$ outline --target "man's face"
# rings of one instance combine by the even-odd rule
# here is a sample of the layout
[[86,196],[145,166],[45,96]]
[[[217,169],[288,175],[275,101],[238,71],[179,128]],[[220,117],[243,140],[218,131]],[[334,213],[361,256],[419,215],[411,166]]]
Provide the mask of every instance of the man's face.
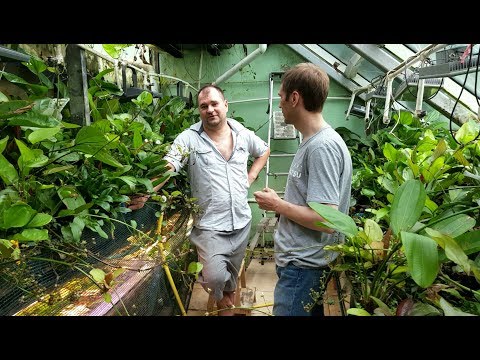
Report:
[[214,128],[226,120],[226,116],[228,109],[228,104],[227,100],[223,99],[221,94],[214,88],[207,88],[199,94],[198,99],[200,117],[202,121],[204,126],[210,128]]

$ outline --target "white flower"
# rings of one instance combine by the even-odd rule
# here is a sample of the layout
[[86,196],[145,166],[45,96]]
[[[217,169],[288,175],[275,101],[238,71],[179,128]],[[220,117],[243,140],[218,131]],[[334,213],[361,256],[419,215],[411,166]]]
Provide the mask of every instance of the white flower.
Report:
[[156,145],[160,145],[161,144],[160,140],[156,140],[155,143]]

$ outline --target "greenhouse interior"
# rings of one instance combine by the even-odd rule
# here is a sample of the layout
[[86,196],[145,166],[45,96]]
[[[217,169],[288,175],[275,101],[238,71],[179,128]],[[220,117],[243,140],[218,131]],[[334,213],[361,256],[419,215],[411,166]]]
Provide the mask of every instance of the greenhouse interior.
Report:
[[480,104],[477,89],[480,44],[193,44],[0,44],[0,315],[9,316],[480,316]]

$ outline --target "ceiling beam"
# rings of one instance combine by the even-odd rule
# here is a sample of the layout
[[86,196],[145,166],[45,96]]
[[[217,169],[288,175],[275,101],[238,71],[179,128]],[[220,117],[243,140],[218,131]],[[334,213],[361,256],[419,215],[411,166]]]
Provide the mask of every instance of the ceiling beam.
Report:
[[[334,80],[342,86],[351,92],[352,92],[361,86],[359,86],[351,80],[345,77],[333,67],[333,64],[324,59],[328,57],[333,57],[317,45],[311,45],[307,46],[304,44],[286,44],[293,50],[310,62],[319,66]],[[365,94],[361,94],[357,96],[365,101]]]

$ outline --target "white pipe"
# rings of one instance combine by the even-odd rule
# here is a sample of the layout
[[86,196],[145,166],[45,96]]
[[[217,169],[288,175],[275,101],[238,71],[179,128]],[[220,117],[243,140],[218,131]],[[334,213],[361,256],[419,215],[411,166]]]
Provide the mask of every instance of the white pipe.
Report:
[[368,121],[369,119],[370,110],[371,106],[371,99],[370,99],[366,102],[365,111],[365,118],[364,116],[365,121]]
[[350,113],[354,103],[354,101],[356,94],[355,92],[352,92],[352,95],[350,100],[349,107],[348,107],[345,119],[348,120],[348,117]]
[[387,74],[387,82],[385,106],[383,118],[383,123],[387,125],[389,124],[390,120],[389,114],[390,112],[390,104],[392,95],[393,81],[394,77],[390,78]]
[[418,88],[417,93],[416,104],[415,113],[418,117],[422,112],[422,107],[424,92],[424,85],[425,79],[419,79],[418,84]]
[[252,61],[257,57],[265,52],[267,48],[267,44],[259,44],[259,47],[250,54],[244,58],[238,63],[229,70],[227,71],[213,82],[212,85],[217,85],[221,82],[226,80],[232,76],[240,69],[251,62]]

